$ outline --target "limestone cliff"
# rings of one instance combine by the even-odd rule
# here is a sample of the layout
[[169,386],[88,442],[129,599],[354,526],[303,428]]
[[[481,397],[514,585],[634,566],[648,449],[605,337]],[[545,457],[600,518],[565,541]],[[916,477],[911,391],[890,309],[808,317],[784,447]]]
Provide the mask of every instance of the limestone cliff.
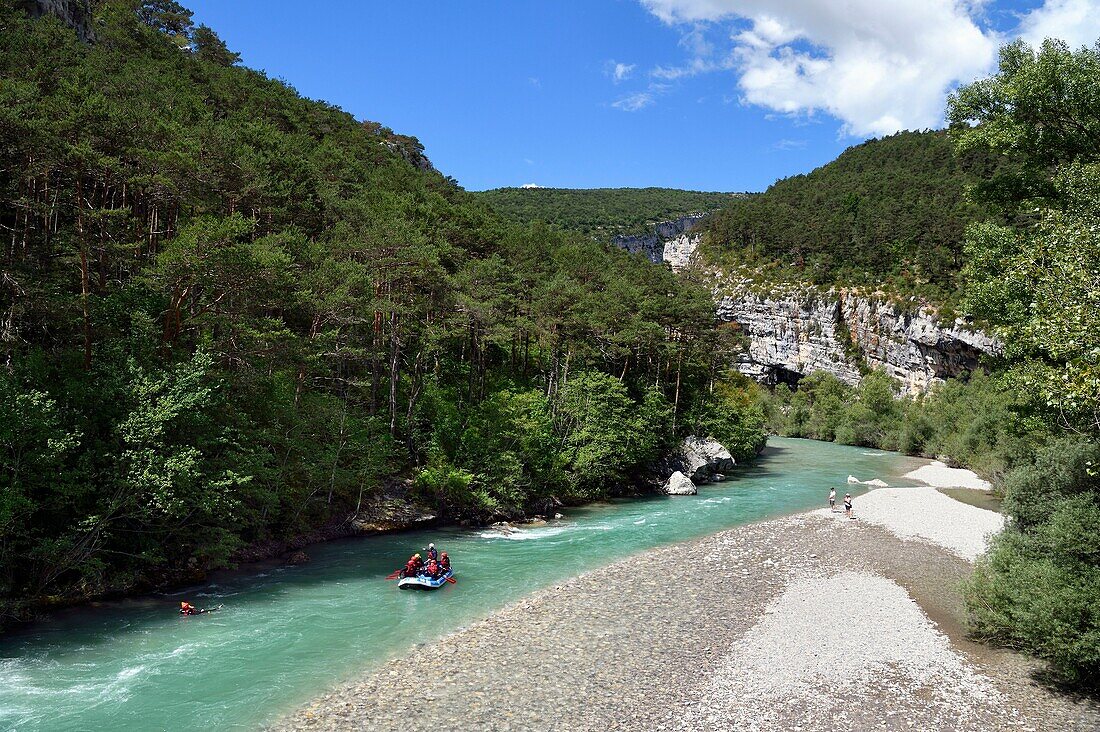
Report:
[[897,303],[882,295],[835,288],[823,293],[790,285],[760,286],[717,278],[714,291],[720,320],[737,324],[747,339],[747,349],[739,366],[742,372],[766,383],[791,382],[814,371],[828,371],[849,384],[857,384],[868,368],[881,368],[900,381],[907,393],[923,392],[938,382],[979,368],[982,355],[998,353],[1000,346],[992,337],[968,327],[961,319],[944,324],[933,310],[916,302]]
[[[823,293],[811,286],[755,283],[710,270],[719,319],[737,325],[747,339],[747,350],[739,366],[742,372],[767,384],[792,383],[814,371],[828,371],[849,384],[858,384],[867,369],[881,368],[900,381],[908,393],[924,392],[937,382],[977,369],[982,355],[998,353],[999,345],[994,339],[960,321],[943,323],[934,309],[915,301],[901,303],[879,294],[835,288]],[[641,253],[655,263],[666,262],[678,273],[693,263],[709,270],[695,255],[702,235],[693,230],[703,216],[691,216],[658,225],[647,235],[615,237],[611,243],[634,253]]]
[[705,217],[701,214],[682,217],[673,221],[658,223],[651,232],[640,235],[619,235],[612,238],[611,243],[632,253],[641,253],[656,264],[667,260],[676,271],[685,266],[698,242],[698,236],[690,234],[695,225]]

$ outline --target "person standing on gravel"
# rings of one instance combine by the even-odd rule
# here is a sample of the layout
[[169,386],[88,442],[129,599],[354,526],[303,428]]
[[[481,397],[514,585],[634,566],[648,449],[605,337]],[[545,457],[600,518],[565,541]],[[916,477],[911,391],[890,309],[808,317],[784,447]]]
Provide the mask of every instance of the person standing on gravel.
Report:
[[846,517],[850,519],[854,518],[852,514],[852,499],[850,494],[846,493],[844,497],[844,505],[845,513]]
[[835,512],[836,494],[835,488],[831,488],[829,493],[828,502],[831,512]]

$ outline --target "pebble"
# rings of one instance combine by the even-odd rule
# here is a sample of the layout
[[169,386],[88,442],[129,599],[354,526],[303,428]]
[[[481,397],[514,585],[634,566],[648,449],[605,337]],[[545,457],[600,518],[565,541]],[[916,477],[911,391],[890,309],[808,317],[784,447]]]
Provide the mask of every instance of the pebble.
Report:
[[[744,526],[707,538],[652,550],[643,556],[652,581],[633,582],[638,557],[591,572],[537,593],[408,656],[388,662],[275,723],[271,730],[377,731],[456,730],[678,730],[833,731],[887,729],[1008,731],[1025,729],[1094,732],[1100,728],[1100,709],[1094,703],[1076,703],[1028,680],[1035,664],[1007,652],[976,652],[963,633],[958,581],[969,571],[969,563],[931,543],[902,540],[870,522],[853,525],[802,515]],[[749,663],[768,623],[787,617],[779,600],[792,588],[813,587],[815,580],[849,582],[855,593],[870,577],[903,588],[912,598],[953,619],[954,626],[938,629],[916,605],[907,618],[924,629],[904,637],[918,658],[917,669],[939,669],[947,688],[965,680],[967,671],[984,680],[998,700],[992,705],[973,695],[961,695],[956,711],[930,702],[927,687],[915,682],[911,667],[881,668],[849,688],[807,677],[765,707],[759,699],[717,696],[711,681],[743,669],[762,682],[748,688],[764,694],[777,670],[796,662],[824,667],[861,642],[858,631],[864,623],[890,623],[890,612],[863,602],[821,622],[821,634],[766,636],[792,645],[769,662]],[[397,689],[420,687],[426,677],[440,680],[432,690],[433,703],[414,709],[392,702]],[[810,592],[794,592],[795,608],[819,623]],[[721,711],[704,725],[693,714],[707,704]],[[699,573],[693,568],[713,563],[717,554],[722,571]],[[935,655],[922,655],[930,637],[940,637]],[[747,712],[758,713],[751,726],[734,724]],[[959,666],[943,661],[958,656]]]

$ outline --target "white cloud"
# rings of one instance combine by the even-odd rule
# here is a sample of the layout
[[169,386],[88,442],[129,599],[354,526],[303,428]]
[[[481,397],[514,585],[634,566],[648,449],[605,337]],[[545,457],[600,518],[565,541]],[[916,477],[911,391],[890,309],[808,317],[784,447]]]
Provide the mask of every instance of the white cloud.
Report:
[[635,64],[628,64],[612,61],[607,62],[605,66],[605,72],[609,75],[616,84],[629,78],[636,66]]
[[[700,24],[717,24],[729,34],[730,46],[717,57],[697,53],[686,66],[654,69],[653,75],[667,80],[722,69],[732,69],[738,76],[740,101],[784,113],[805,115],[823,111],[842,121],[846,133],[863,136],[888,134],[904,128],[936,127],[942,123],[945,92],[992,71],[1001,37],[979,26],[971,14],[979,12],[981,3],[962,0],[853,0],[842,3],[831,0],[640,0],[647,9],[666,23],[689,25],[687,47],[699,46]],[[1049,4],[1082,2],[1078,0],[1050,0]]]
[[672,67],[657,66],[649,73],[655,78],[666,80],[674,80],[722,69],[729,68],[728,64],[718,63],[708,59],[696,57],[685,65]]
[[611,106],[622,111],[633,112],[638,111],[653,104],[655,100],[654,94],[647,92],[638,92],[621,98],[611,104]]
[[772,144],[772,149],[784,151],[789,150],[803,149],[807,147],[808,141],[804,139],[782,139]]
[[1057,38],[1067,41],[1071,47],[1092,46],[1100,39],[1100,0],[1048,0],[1044,5],[1031,11],[1023,16],[1020,24],[1019,35],[1033,46],[1038,46],[1047,38]]

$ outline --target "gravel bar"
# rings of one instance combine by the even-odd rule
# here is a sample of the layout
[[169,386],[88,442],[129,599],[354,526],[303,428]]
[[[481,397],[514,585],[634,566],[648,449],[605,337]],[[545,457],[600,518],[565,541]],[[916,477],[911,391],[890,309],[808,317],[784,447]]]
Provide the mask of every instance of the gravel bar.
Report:
[[392,661],[306,705],[271,727],[275,730],[761,730],[1037,730],[1094,731],[1100,728],[1100,704],[1059,694],[1034,680],[1035,663],[1018,655],[968,641],[959,586],[972,566],[958,555],[924,539],[905,540],[881,526],[822,511],[749,525],[694,541],[651,550],[543,590],[410,655]]

